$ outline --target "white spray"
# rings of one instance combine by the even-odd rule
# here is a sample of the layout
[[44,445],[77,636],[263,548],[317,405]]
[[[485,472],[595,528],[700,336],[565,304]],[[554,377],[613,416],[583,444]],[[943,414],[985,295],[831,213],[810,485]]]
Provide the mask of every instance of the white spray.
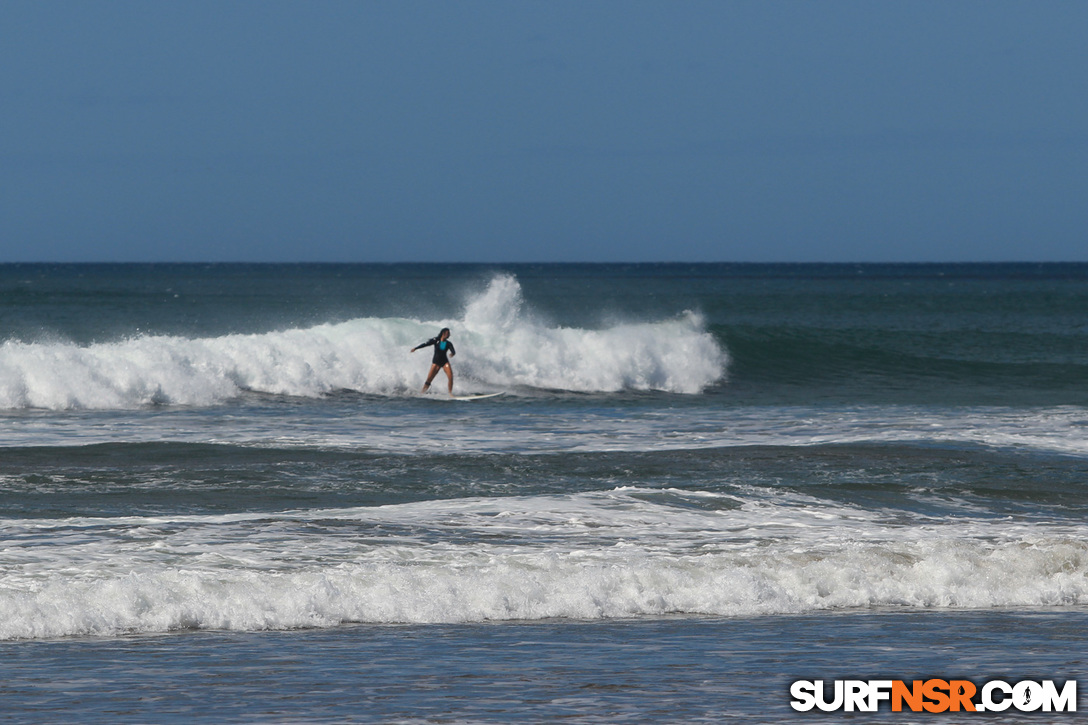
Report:
[[[93,409],[123,409],[155,404],[206,406],[229,400],[244,391],[313,397],[344,389],[379,395],[398,395],[416,389],[423,373],[417,359],[407,357],[408,348],[433,335],[444,322],[394,318],[361,318],[341,323],[259,334],[241,334],[195,339],[172,336],[142,336],[115,342],[86,345],[8,341],[0,345],[0,408]],[[520,287],[514,276],[496,276],[482,293],[468,301],[461,320],[453,322],[461,380],[486,387],[522,387],[609,393],[626,389],[697,393],[723,376],[728,359],[697,315],[690,313],[669,321],[623,325],[597,330],[543,326],[524,314]]]

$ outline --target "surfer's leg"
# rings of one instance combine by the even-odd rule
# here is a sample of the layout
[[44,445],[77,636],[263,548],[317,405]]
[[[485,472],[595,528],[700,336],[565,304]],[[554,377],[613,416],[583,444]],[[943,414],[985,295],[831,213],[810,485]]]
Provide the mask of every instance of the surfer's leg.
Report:
[[454,378],[451,365],[448,363],[443,367],[448,377],[448,390],[450,395],[453,396],[453,386]]
[[430,386],[439,369],[438,365],[432,363],[427,377],[424,385],[421,392],[426,392]]

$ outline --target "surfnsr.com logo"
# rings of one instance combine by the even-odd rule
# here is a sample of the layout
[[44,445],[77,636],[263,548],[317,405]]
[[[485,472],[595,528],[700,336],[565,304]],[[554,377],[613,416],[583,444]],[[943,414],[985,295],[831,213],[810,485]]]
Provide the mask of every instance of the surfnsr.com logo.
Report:
[[790,703],[794,710],[806,712],[816,709],[827,712],[842,710],[849,712],[876,712],[884,701],[889,703],[891,711],[933,712],[1001,712],[1011,708],[1023,712],[1075,712],[1077,708],[1077,681],[1068,679],[1060,688],[1051,680],[1034,681],[1026,680],[1015,683],[992,679],[979,687],[969,680],[927,679],[908,682],[900,680],[835,680],[829,697],[823,680],[799,680],[792,683],[790,693],[793,698]]

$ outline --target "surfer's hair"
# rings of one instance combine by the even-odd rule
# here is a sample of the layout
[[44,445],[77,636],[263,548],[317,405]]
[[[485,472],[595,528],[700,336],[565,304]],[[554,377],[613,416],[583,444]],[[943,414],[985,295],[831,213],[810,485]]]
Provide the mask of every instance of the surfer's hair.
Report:
[[441,339],[441,337],[445,334],[450,333],[450,329],[443,327],[438,334],[438,338]]

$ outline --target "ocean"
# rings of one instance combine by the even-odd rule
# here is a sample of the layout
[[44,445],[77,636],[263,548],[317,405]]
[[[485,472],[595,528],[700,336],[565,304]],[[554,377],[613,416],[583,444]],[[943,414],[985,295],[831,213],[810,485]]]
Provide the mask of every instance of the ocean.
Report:
[[[1079,680],[1088,675],[1088,264],[835,265],[679,264],[615,265],[96,265],[0,264],[0,722],[44,722],[800,722],[817,716],[790,707],[795,680]],[[450,400],[444,373],[421,395],[431,351],[408,352],[444,327],[453,330],[455,394],[503,393],[480,401]],[[893,713],[886,704],[864,721],[959,723],[967,713]],[[1068,722],[1076,713],[987,713],[990,722]],[[856,719],[841,710],[816,719]]]

